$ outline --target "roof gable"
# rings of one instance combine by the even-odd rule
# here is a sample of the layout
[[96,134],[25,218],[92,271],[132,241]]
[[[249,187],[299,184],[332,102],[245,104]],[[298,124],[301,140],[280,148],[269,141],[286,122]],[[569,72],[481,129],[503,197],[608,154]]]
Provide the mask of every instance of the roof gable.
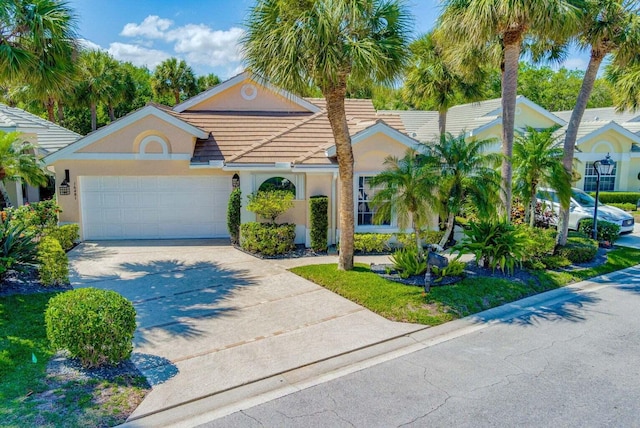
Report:
[[248,72],[244,72],[174,107],[173,111],[177,113],[188,111],[206,110],[211,111],[280,111],[317,113],[321,110],[318,106],[285,90],[275,87],[265,80]]
[[613,120],[605,125],[598,128],[586,134],[578,139],[575,145],[580,145],[601,135],[611,130],[611,131],[615,132],[632,141],[632,143],[640,144],[640,135],[635,134]]
[[[376,134],[381,133],[399,142],[409,148],[415,148],[419,143],[418,141],[399,131],[385,123],[384,121],[379,119],[371,125],[358,132],[351,137],[351,141],[352,147]],[[336,147],[335,144],[327,148],[325,152],[327,157],[332,157],[336,156]]]
[[126,127],[147,116],[154,116],[194,136],[194,137],[203,139],[208,137],[208,133],[190,124],[185,122],[153,105],[148,105],[116,121],[89,134],[85,137],[46,157],[44,162],[51,164],[72,154],[104,138],[109,135]]

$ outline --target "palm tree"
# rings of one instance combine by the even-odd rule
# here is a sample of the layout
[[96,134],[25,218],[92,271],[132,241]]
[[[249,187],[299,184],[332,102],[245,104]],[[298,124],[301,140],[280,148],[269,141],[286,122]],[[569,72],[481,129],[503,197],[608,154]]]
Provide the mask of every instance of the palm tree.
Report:
[[376,208],[374,220],[378,222],[391,218],[392,214],[396,215],[398,225],[402,228],[411,227],[415,233],[418,252],[422,254],[422,247],[420,239],[420,232],[428,225],[429,215],[436,211],[437,200],[434,192],[437,181],[437,177],[421,162],[421,158],[416,150],[410,148],[401,159],[390,156],[385,159],[385,170],[371,179],[371,186],[383,186],[372,199],[372,203]]
[[439,113],[439,134],[444,135],[446,131],[446,119],[448,109],[456,104],[480,100],[484,95],[482,83],[485,74],[481,68],[475,66],[473,75],[469,73],[463,73],[445,59],[441,39],[444,35],[437,36],[432,33],[428,33],[412,43],[410,49],[412,54],[409,67],[407,68],[403,91],[405,96],[416,108],[436,109]]
[[578,9],[572,6],[569,0],[445,0],[442,14],[439,19],[441,30],[458,46],[456,51],[463,52],[481,46],[493,45],[500,48],[486,51],[497,53],[502,72],[502,145],[503,151],[502,170],[502,187],[501,198],[504,211],[508,218],[511,210],[512,178],[512,167],[511,162],[514,138],[515,110],[519,61],[525,39],[532,41],[543,41],[545,46],[561,44],[574,34],[578,24]]
[[156,67],[152,80],[152,87],[157,96],[167,95],[170,94],[174,96],[175,104],[179,104],[183,93],[189,96],[195,95],[197,91],[197,84],[195,76],[192,70],[183,59],[179,61],[175,58],[169,58]]
[[79,95],[79,103],[85,103],[89,105],[91,113],[91,128],[93,132],[97,129],[97,108],[98,104],[107,104],[112,94],[112,85],[114,81],[114,73],[116,73],[117,63],[108,53],[96,50],[82,52],[79,59],[79,76],[78,87],[75,92]]
[[[573,160],[578,130],[598,73],[600,66],[606,55],[616,52],[616,62],[618,66],[626,66],[637,54],[640,50],[640,8],[637,1],[631,0],[587,0],[584,4],[584,12],[580,31],[577,38],[580,46],[586,49],[590,47],[591,53],[589,62],[578,97],[567,128],[564,144],[564,152],[563,163],[566,170],[570,173],[573,166]],[[568,229],[569,205],[561,208],[558,241],[559,245],[566,245]]]
[[47,183],[47,173],[44,165],[37,156],[36,152],[37,146],[25,141],[20,138],[21,134],[17,132],[12,132],[8,133],[0,131],[0,192],[7,207],[10,203],[4,182],[7,179],[14,181],[20,180],[35,186],[43,185]]
[[340,247],[338,268],[342,270],[351,270],[353,265],[354,204],[353,185],[353,167],[354,161],[344,104],[349,78],[354,82],[390,82],[401,73],[407,57],[410,16],[405,6],[397,0],[319,0],[311,1],[289,0],[258,0],[249,15],[246,34],[243,40],[246,62],[251,70],[274,83],[289,90],[300,93],[312,86],[318,86],[326,100],[327,115],[332,129],[336,148],[340,181]]
[[456,137],[447,132],[437,143],[433,143],[426,146],[427,156],[425,160],[426,164],[430,166],[430,172],[438,177],[438,195],[443,216],[447,218],[445,234],[438,245],[443,246],[447,243],[454,228],[455,216],[461,213],[465,203],[472,203],[478,210],[480,216],[489,216],[495,213],[495,204],[500,188],[500,178],[495,169],[503,156],[495,153],[484,154],[486,147],[495,141],[489,139],[481,140],[472,139],[467,142],[464,132]]
[[571,176],[565,169],[562,162],[563,154],[559,136],[554,136],[555,128],[551,128],[539,131],[531,127],[527,127],[526,132],[515,139],[513,163],[514,167],[514,191],[521,196],[527,208],[525,212],[525,220],[532,226],[534,225],[536,204],[537,204],[536,194],[540,186],[555,189],[562,205],[569,205],[571,196]]
[[630,110],[635,111],[640,109],[640,62],[631,64],[624,68],[616,66],[612,64],[607,67],[605,76],[614,88],[613,93],[613,99],[614,103],[619,110]]

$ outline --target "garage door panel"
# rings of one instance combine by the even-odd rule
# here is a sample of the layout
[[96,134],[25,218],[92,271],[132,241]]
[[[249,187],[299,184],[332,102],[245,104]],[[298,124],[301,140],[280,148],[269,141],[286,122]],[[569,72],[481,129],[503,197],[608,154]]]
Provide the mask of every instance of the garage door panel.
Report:
[[81,177],[80,183],[82,212],[83,234],[85,239],[135,239],[227,237],[226,222],[226,208],[231,189],[231,177],[148,177]]

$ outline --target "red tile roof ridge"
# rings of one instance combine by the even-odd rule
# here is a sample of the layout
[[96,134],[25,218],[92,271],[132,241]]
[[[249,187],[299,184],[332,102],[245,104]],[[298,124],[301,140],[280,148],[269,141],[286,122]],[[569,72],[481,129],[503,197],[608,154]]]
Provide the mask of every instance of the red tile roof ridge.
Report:
[[323,108],[322,110],[295,123],[275,134],[265,138],[262,140],[253,144],[247,148],[238,152],[230,157],[226,162],[231,162],[241,157],[266,144],[276,138],[286,134],[315,119],[327,113]]

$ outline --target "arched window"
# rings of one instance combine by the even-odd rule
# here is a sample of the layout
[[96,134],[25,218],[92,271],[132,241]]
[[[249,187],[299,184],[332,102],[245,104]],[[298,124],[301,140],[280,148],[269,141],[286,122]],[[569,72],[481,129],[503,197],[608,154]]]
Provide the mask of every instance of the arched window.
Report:
[[258,189],[259,191],[280,190],[290,191],[295,197],[296,193],[296,189],[294,184],[288,179],[281,177],[271,177],[262,183]]

